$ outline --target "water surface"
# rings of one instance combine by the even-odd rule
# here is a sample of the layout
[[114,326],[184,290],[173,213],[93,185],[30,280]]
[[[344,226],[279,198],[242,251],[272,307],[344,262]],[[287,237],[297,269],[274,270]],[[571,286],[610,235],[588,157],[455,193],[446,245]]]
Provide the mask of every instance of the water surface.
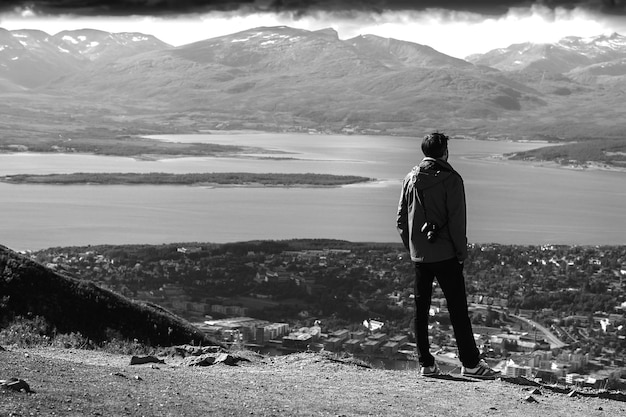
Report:
[[[323,173],[366,176],[378,180],[366,185],[354,185],[337,188],[217,188],[190,186],[110,186],[76,185],[69,186],[0,184],[0,243],[17,250],[75,245],[140,243],[155,244],[175,242],[227,242],[257,239],[328,238],[358,241],[399,242],[395,226],[395,216],[402,178],[421,158],[419,139],[400,137],[282,134],[214,134],[163,136],[159,140],[222,143],[275,149],[276,153],[225,158],[175,158],[150,161],[79,154],[0,154],[0,175],[24,173],[117,172],[238,172]],[[470,242],[514,244],[626,244],[626,222],[623,212],[626,202],[625,174],[620,172],[582,171],[538,166],[502,160],[491,156],[533,148],[541,144],[454,140],[450,144],[450,163],[464,176],[468,206],[468,237]]]

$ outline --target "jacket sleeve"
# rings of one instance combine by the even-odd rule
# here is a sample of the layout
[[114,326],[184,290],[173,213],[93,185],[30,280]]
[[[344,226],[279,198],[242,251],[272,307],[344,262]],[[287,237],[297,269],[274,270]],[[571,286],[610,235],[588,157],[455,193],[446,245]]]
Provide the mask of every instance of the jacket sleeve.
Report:
[[403,182],[401,193],[398,205],[396,223],[397,229],[401,237],[403,244],[408,251],[409,249],[409,234],[408,211],[408,205],[407,205],[405,189],[406,183],[406,178]]
[[466,200],[463,179],[456,173],[449,178],[449,184],[447,184],[447,193],[446,200],[448,216],[448,225],[451,239],[455,250],[456,256],[458,261],[464,261],[467,257],[467,241],[466,230],[467,226],[466,213]]

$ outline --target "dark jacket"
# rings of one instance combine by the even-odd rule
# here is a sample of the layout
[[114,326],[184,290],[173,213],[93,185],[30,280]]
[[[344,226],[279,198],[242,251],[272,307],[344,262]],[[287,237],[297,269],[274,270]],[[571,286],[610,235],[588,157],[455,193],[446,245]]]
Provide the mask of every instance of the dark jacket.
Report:
[[[427,157],[422,160],[420,164],[412,169],[404,179],[397,214],[397,227],[405,247],[410,253],[412,261],[426,263],[436,262],[454,258],[463,262],[467,257],[466,216],[466,204],[464,186],[462,178],[448,163],[442,160]],[[434,242],[429,241],[425,233],[419,232],[426,220],[426,216],[431,223],[435,223],[440,229]]]

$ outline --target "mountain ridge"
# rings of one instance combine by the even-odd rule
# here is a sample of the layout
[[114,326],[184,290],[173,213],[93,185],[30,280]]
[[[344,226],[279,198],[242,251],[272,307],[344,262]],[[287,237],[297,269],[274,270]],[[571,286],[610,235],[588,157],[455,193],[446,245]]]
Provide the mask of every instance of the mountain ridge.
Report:
[[[249,128],[268,131],[309,130],[336,132],[352,131],[390,135],[446,126],[467,135],[509,136],[512,128],[525,140],[540,135],[573,139],[594,135],[614,137],[626,128],[617,116],[622,99],[626,49],[626,38],[618,34],[585,40],[573,36],[551,45],[517,44],[465,60],[447,56],[426,45],[369,35],[342,40],[332,28],[315,31],[280,26],[256,28],[175,47],[148,35],[132,33],[113,34],[88,29],[62,32],[48,38],[41,32],[0,30],[0,89],[6,94],[20,94],[25,103],[34,101],[43,114],[53,113],[60,97],[75,102],[73,119],[61,122],[73,131],[83,114],[114,131],[139,131],[121,120],[140,120],[150,126],[151,133],[189,132],[218,128]],[[16,110],[15,125],[26,123]],[[30,37],[40,42],[29,48]]]
[[530,68],[558,73],[567,73],[577,68],[609,62],[626,57],[626,37],[613,32],[610,36],[603,35],[587,38],[572,36],[566,37],[554,43],[525,43],[515,44],[505,48],[496,49],[483,54],[474,54],[466,57],[467,61],[480,65],[485,65],[505,71],[519,71]]

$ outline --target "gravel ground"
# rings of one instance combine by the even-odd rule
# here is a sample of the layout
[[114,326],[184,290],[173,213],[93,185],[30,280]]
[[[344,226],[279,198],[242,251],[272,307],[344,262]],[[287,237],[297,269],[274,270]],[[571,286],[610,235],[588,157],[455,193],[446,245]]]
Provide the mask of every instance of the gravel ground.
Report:
[[464,379],[453,375],[447,379],[420,377],[415,370],[384,370],[368,368],[361,363],[322,353],[300,353],[276,357],[265,357],[249,352],[233,352],[232,357],[244,359],[232,367],[222,362],[211,366],[189,366],[189,359],[173,353],[158,355],[159,363],[152,362],[139,365],[130,365],[131,356],[84,350],[48,348],[22,349],[7,347],[5,351],[0,351],[0,380],[20,379],[27,383],[32,393],[0,387],[0,416],[289,416],[540,416],[544,417],[577,416],[593,417],[626,415],[626,402],[578,395],[572,396],[540,387],[523,386],[502,380],[482,381]]

